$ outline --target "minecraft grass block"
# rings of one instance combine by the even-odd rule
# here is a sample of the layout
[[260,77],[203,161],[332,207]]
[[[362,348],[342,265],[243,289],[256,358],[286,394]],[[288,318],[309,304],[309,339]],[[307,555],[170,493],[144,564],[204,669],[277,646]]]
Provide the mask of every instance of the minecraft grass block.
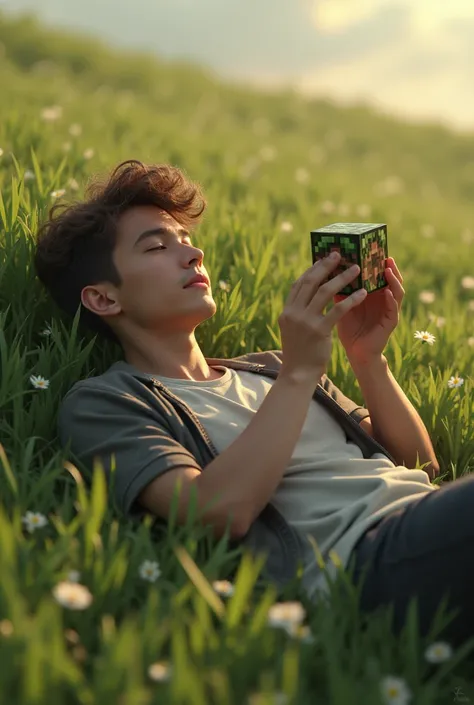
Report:
[[327,279],[333,278],[354,264],[359,264],[360,272],[357,278],[338,293],[344,295],[349,295],[358,289],[365,288],[370,293],[385,287],[387,283],[384,276],[385,261],[388,256],[387,224],[355,223],[335,223],[330,225],[311,231],[311,244],[313,264],[317,261],[326,257],[333,251],[340,251],[341,257],[339,266]]

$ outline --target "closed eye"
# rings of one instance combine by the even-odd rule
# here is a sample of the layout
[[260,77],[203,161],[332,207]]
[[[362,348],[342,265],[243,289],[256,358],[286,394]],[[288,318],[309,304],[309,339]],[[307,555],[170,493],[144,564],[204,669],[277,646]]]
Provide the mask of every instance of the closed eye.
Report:
[[[161,248],[167,249],[166,248],[164,245],[158,245],[160,246],[156,246],[145,251],[146,252],[157,250]],[[189,244],[192,245],[192,244],[189,238],[186,238],[189,240]]]

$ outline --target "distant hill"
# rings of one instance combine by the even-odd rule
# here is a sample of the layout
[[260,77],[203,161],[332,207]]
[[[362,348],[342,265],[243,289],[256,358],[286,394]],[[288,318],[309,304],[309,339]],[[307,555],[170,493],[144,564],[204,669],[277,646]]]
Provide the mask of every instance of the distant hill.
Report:
[[[104,43],[79,34],[46,28],[37,19],[25,17],[15,18],[0,12],[0,41],[3,47],[2,102],[5,107],[19,101],[20,85],[28,98],[28,109],[37,104],[61,101],[50,78],[57,75],[71,94],[69,101],[93,110],[96,92],[109,92],[110,122],[121,122],[120,134],[128,129],[125,118],[118,120],[124,90],[140,116],[140,126],[146,126],[154,118],[164,134],[181,132],[188,139],[201,139],[200,150],[208,146],[218,164],[219,137],[243,153],[273,144],[281,157],[274,163],[257,158],[256,174],[267,167],[275,178],[273,188],[277,189],[278,170],[285,174],[305,163],[314,175],[313,187],[321,199],[358,200],[385,199],[384,206],[388,215],[393,207],[396,220],[407,210],[410,219],[427,218],[419,213],[428,207],[432,217],[461,229],[471,217],[474,192],[474,139],[468,135],[455,134],[440,126],[408,124],[363,107],[341,108],[326,100],[306,99],[290,90],[267,93],[220,81],[210,72],[187,63],[160,60],[150,55],[113,50]],[[175,140],[168,152],[177,159],[199,160],[198,154],[181,149]],[[96,128],[90,127],[91,139],[104,133],[99,122]],[[13,77],[12,71],[20,72],[22,83]]]
[[61,0],[1,0],[0,5],[12,12],[32,11],[50,25],[82,31],[119,47],[148,51],[166,60],[187,60],[209,68],[225,79],[244,80],[259,86],[292,85],[314,96],[323,96],[347,102],[366,102],[393,114],[413,120],[430,119],[474,131],[474,63],[473,58],[474,8],[468,0],[451,0],[448,4],[426,0],[367,0],[351,3],[346,0],[180,0],[86,0],[79,3]]

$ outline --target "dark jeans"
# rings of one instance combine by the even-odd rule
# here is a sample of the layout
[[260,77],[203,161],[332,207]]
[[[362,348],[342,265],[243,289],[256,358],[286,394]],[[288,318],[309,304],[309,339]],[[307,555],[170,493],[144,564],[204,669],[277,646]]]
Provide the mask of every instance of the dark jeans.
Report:
[[359,608],[365,614],[371,613],[380,606],[393,605],[392,630],[397,635],[404,626],[410,600],[417,596],[418,627],[423,638],[430,632],[434,617],[444,596],[447,601],[443,616],[457,610],[458,614],[435,636],[435,640],[446,640],[455,648],[474,636],[474,475],[468,475],[453,481],[442,484],[439,490],[431,492],[401,509],[389,514],[362,536],[350,554],[348,569],[353,569],[352,584],[361,586]]

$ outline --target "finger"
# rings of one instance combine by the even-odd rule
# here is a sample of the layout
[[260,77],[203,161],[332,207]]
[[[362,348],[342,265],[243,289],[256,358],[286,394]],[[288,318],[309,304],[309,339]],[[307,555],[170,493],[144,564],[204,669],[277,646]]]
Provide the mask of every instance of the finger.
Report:
[[398,324],[400,314],[401,310],[401,302],[397,301],[390,290],[387,290],[387,295],[388,315]]
[[399,310],[399,304],[397,300],[392,291],[388,288],[387,287],[384,291],[387,303],[388,309],[394,313],[397,313]]
[[318,289],[316,293],[312,292],[307,305],[311,312],[320,313],[328,304],[338,292],[353,281],[361,271],[359,265],[353,265],[333,278],[324,282]]
[[391,269],[386,269],[386,279],[390,290],[398,304],[401,305],[404,297],[405,291],[395,274]]
[[[339,266],[341,256],[339,252],[334,252],[328,257],[318,261],[302,275],[300,283],[295,288],[292,301],[302,306],[306,307],[311,304],[320,291],[323,290],[323,296],[327,296],[328,290],[331,296],[355,278],[360,270],[357,265],[357,270],[353,270],[348,274],[349,270],[345,270],[339,275],[329,278],[330,274]],[[320,294],[318,301],[322,298]]]
[[397,266],[393,257],[389,257],[386,261],[387,263],[387,267],[391,269],[400,283],[403,284],[403,278]]
[[318,260],[293,283],[288,298],[287,303],[290,303],[296,300],[299,295],[303,285],[310,281],[313,288],[315,283],[320,283],[326,279],[333,269],[338,265],[340,257],[339,253],[335,252],[334,257],[328,256]]
[[324,318],[323,327],[329,332],[344,315],[349,311],[362,303],[368,295],[366,289],[360,289],[335,304]]

